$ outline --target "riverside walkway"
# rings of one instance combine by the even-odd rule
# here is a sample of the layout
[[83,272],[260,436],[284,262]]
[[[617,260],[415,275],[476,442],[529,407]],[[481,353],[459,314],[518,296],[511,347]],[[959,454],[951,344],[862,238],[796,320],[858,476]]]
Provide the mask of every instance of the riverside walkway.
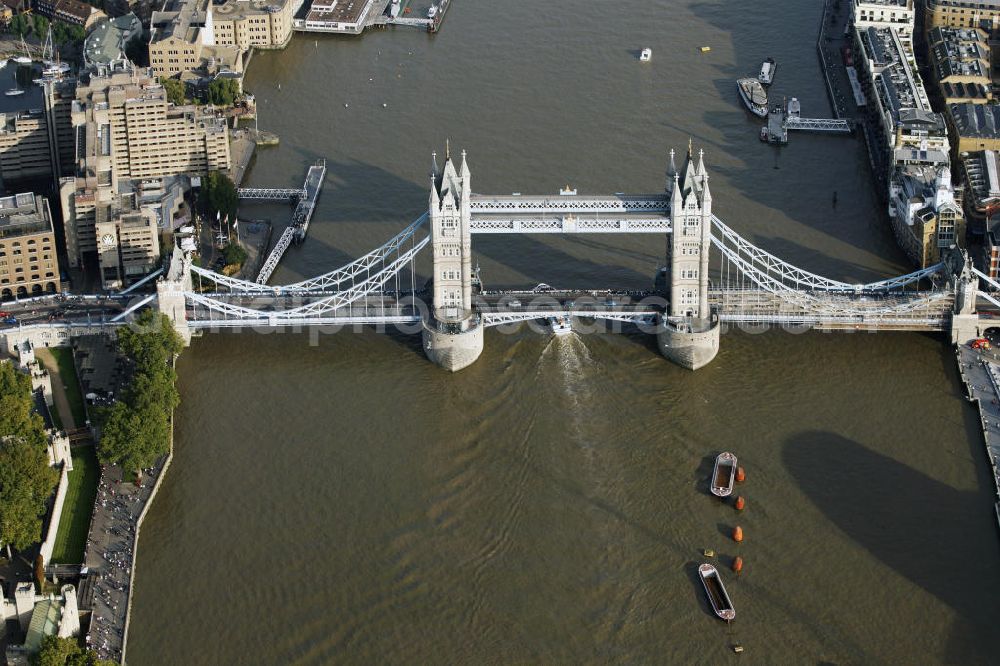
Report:
[[1000,358],[991,353],[984,353],[972,349],[967,345],[957,346],[956,354],[960,373],[966,388],[966,395],[968,400],[977,404],[979,413],[987,459],[990,465],[995,487],[995,504],[994,508],[997,521],[1000,527],[1000,363]]

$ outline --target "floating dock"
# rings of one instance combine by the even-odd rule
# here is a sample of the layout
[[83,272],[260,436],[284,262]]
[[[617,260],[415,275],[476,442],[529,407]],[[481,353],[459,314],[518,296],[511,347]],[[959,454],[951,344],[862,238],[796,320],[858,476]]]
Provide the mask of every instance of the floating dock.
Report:
[[299,11],[293,21],[293,31],[306,32],[340,34],[360,34],[367,28],[394,26],[407,26],[421,28],[433,33],[438,31],[452,0],[434,0],[426,11],[426,16],[416,16],[410,11],[413,0],[353,0],[349,2],[334,0],[306,0],[303,10]]
[[966,398],[978,406],[986,456],[994,482],[994,514],[1000,527],[1000,368],[992,354],[984,354],[971,349],[967,343],[956,347],[956,354],[959,372],[966,389]]
[[834,134],[853,134],[853,126],[850,121],[841,119],[822,119],[802,118],[799,113],[799,101],[793,97],[790,101],[774,105],[768,115],[767,124],[761,128],[760,139],[771,144],[785,145],[788,141],[788,134],[789,130]]
[[245,188],[240,190],[241,198],[251,199],[260,201],[269,200],[286,200],[297,197],[297,201],[290,224],[285,228],[271,252],[263,264],[255,282],[259,284],[266,284],[279,263],[284,254],[293,242],[300,243],[304,241],[326,175],[326,160],[321,160],[309,168],[302,190],[285,189]]

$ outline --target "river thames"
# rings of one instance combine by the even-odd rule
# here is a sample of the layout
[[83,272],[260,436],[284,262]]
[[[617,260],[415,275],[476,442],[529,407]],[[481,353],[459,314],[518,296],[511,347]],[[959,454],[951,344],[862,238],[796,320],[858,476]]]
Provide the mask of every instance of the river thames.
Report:
[[[452,376],[425,360],[418,336],[376,334],[207,334],[181,356],[174,461],[142,528],[128,654],[130,664],[519,663],[701,663],[741,658],[752,663],[992,663],[1000,604],[1000,552],[989,476],[975,412],[963,399],[952,351],[941,336],[900,333],[724,333],[717,360],[695,374],[672,365],[641,332],[578,334],[556,339],[523,328],[513,335],[487,331],[484,354],[473,366]],[[281,147],[259,150],[247,183],[295,188],[314,159],[327,158],[329,175],[305,244],[289,251],[272,284],[324,273],[379,245],[426,210],[431,150],[467,150],[476,193],[554,193],[568,184],[583,193],[662,192],[669,149],[704,148],[718,217],[756,244],[810,271],[857,283],[909,271],[874,196],[863,142],[854,138],[796,135],[780,150],[759,143],[758,124],[740,105],[734,82],[773,56],[779,64],[772,94],[799,97],[805,117],[830,115],[814,44],[823,3],[630,0],[565,4],[455,0],[439,35],[398,28],[354,38],[295,37],[286,51],[256,53],[245,84],[258,98],[261,126],[281,136]],[[486,287],[648,288],[664,257],[665,241],[644,236],[476,236],[473,248]],[[747,472],[742,515],[706,493],[712,459],[721,449],[736,452]],[[712,616],[695,573],[704,548],[714,549],[738,614],[731,628]],[[287,207],[246,207],[244,217],[286,220]],[[727,568],[736,554],[747,563],[739,580]],[[737,546],[728,536],[738,522],[747,538]],[[642,47],[653,49],[652,62],[637,62]]]

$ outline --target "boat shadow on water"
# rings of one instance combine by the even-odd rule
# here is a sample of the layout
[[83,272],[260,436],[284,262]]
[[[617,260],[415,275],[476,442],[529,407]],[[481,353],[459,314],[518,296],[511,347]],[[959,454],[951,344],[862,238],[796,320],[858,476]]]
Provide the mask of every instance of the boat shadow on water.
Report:
[[[837,528],[892,569],[951,607],[960,617],[956,618],[945,650],[947,663],[978,663],[992,653],[995,630],[991,625],[1000,612],[1000,575],[997,564],[1000,554],[993,522],[992,490],[980,439],[969,437],[969,453],[976,467],[977,490],[959,490],[901,462],[832,432],[810,430],[790,438],[783,446],[783,462],[803,493]],[[964,417],[976,420],[971,408]]]

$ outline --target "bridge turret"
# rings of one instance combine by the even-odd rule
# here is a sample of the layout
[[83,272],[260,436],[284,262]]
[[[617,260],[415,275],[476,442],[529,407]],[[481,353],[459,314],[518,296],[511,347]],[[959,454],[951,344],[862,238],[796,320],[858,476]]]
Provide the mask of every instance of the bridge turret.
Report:
[[680,173],[675,172],[673,185],[670,189],[672,234],[668,244],[667,262],[669,294],[669,310],[661,323],[658,335],[661,351],[667,357],[685,367],[696,369],[710,362],[717,353],[719,341],[718,317],[711,311],[708,299],[708,263],[711,244],[712,212],[712,198],[703,151],[699,151],[699,159],[696,165],[690,142],[685,163]]
[[186,293],[193,291],[191,272],[192,263],[190,254],[175,246],[172,253],[169,267],[167,273],[157,281],[157,305],[160,312],[167,315],[173,323],[175,329],[182,337],[185,345],[190,344],[191,332],[186,319]]
[[433,300],[428,318],[424,322],[423,334],[425,350],[432,361],[452,371],[462,369],[476,360],[482,351],[483,335],[472,301],[471,218],[471,175],[465,151],[462,152],[462,164],[457,171],[448,149],[441,174],[432,176],[429,210],[433,256]]

